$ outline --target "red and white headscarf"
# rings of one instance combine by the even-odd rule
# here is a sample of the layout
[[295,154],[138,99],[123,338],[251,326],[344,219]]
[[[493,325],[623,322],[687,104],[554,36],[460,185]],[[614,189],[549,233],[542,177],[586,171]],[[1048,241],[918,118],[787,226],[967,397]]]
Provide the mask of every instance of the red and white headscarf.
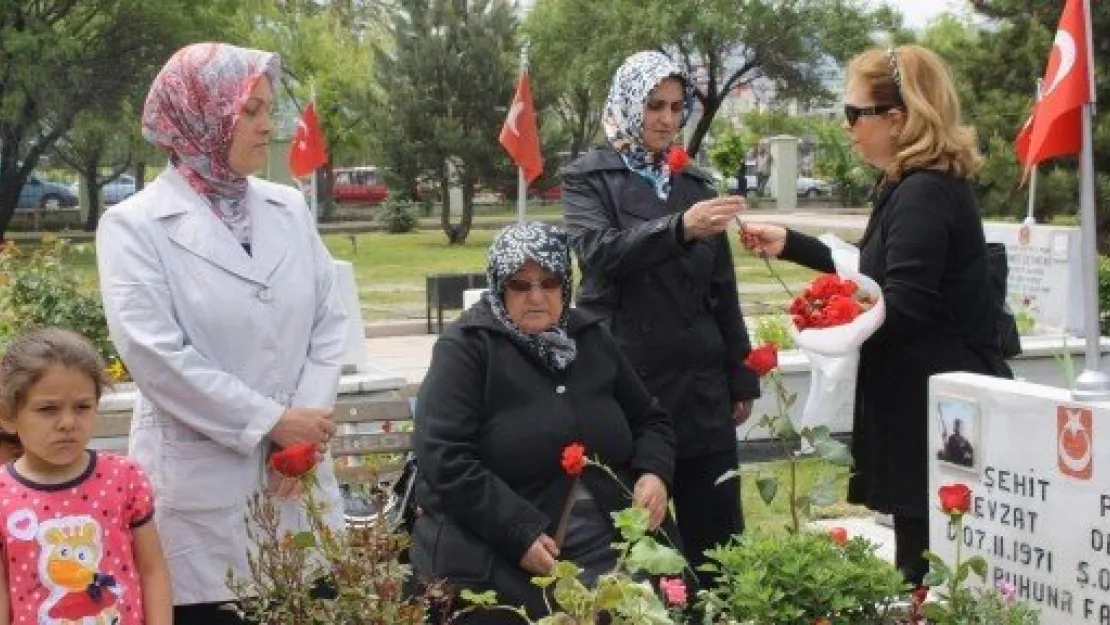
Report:
[[280,71],[280,58],[276,54],[219,43],[199,43],[184,47],[173,55],[156,77],[147,96],[142,117],[142,134],[149,142],[169,153],[171,162],[197,193],[208,200],[217,216],[243,244],[250,244],[250,216],[243,201],[247,186],[247,179],[231,169],[228,158],[235,127],[243,106],[260,78],[266,76],[275,87]]

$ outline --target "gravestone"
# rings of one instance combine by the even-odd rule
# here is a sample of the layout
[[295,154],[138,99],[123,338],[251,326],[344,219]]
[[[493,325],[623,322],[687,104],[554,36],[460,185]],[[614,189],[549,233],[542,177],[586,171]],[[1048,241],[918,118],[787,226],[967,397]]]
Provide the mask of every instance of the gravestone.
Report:
[[770,152],[773,160],[770,177],[767,184],[767,188],[776,201],[776,207],[780,210],[794,210],[797,206],[798,148],[799,138],[788,135],[780,135],[769,138]]
[[[1075,227],[1041,225],[1025,226],[1018,224],[984,223],[987,241],[1002,243],[1006,245],[1009,267],[1008,293],[1010,306],[1019,320],[1019,328],[1026,334],[1052,334],[1067,333],[1081,336],[1083,332],[1083,320],[1080,230]],[[1034,328],[1022,327],[1023,323]]]
[[[1082,404],[1072,401],[1068,390],[968,374],[935,375],[930,383],[929,474],[931,550],[952,565],[959,540],[962,558],[981,556],[988,562],[986,585],[1012,584],[1018,597],[1040,610],[1042,623],[1055,625],[1110,624],[1110,403]],[[939,510],[937,493],[940,486],[963,482],[972,489],[972,505],[958,532],[948,522],[948,517]],[[963,440],[948,445],[943,436],[954,434],[957,419]]]

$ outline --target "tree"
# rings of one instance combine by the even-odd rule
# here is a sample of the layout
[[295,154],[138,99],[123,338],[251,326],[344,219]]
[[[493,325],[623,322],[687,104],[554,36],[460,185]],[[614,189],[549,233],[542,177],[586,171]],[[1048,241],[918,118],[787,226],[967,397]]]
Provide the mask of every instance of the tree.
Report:
[[[394,48],[380,51],[378,65],[386,113],[381,131],[383,153],[395,176],[400,177],[406,188],[414,189],[423,175],[436,180],[441,192],[441,226],[451,244],[464,243],[472,225],[474,196],[478,183],[496,177],[499,168],[504,169],[507,158],[497,139],[513,94],[517,49],[514,33],[516,25],[511,7],[503,0],[471,0],[462,6],[455,0],[403,0],[393,19]],[[455,184],[461,188],[462,204],[458,224],[452,223],[449,187]]]
[[203,3],[186,0],[42,0],[34,2],[19,0],[0,0],[0,240],[14,211],[24,183],[36,165],[69,130],[82,110],[110,109],[138,84],[148,84],[161,64],[182,40],[197,32],[219,35],[232,0],[207,0]]
[[[132,165],[135,145],[141,141],[138,131],[139,121],[130,106],[126,106],[110,113],[88,110],[79,113],[71,129],[54,147],[53,152],[60,160],[79,174],[88,203],[88,213],[84,227],[85,231],[92,232],[96,230],[101,212],[101,191],[106,184],[116,179]],[[111,171],[106,175],[101,175],[101,170],[106,161]]]
[[[990,28],[976,28],[954,19],[940,19],[924,34],[923,43],[939,52],[950,64],[959,89],[965,115],[977,128],[985,158],[984,166],[977,180],[977,191],[987,213],[1019,216],[1025,213],[1027,190],[1020,187],[1021,178],[1012,143],[1020,127],[1032,109],[1036,79],[1043,75],[1063,6],[1058,0],[972,0],[973,9],[992,20]],[[1042,165],[1035,215],[1042,221],[1076,203],[1075,159],[1058,159]],[[1096,197],[1101,249],[1110,249],[1110,198],[1102,191],[1110,187],[1110,117],[1102,115],[1095,118],[1094,158],[1099,190]],[[1094,51],[1096,77],[1105,77],[1110,70],[1110,40],[1095,36]],[[1105,32],[1110,26],[1110,5],[1094,1],[1091,5],[1094,33]],[[1110,82],[1096,80],[1096,97],[1103,103],[1110,97]]]

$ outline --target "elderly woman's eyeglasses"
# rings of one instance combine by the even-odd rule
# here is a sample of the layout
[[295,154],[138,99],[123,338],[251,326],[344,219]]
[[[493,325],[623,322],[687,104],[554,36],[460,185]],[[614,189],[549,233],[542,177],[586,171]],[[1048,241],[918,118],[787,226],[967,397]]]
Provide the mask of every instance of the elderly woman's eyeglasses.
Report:
[[845,116],[849,127],[854,127],[860,117],[869,116],[876,116],[884,114],[899,107],[892,105],[882,105],[867,107],[858,107],[846,104],[844,107]]
[[519,293],[528,293],[537,287],[543,291],[552,291],[562,289],[563,281],[559,276],[551,276],[543,279],[537,282],[518,278],[513,278],[506,280],[505,286],[508,291]]

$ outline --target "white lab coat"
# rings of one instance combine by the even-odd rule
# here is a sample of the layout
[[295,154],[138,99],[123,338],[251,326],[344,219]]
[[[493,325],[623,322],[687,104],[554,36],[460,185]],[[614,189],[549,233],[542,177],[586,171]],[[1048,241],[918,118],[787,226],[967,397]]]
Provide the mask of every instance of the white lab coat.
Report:
[[[141,393],[134,406],[129,452],[149,474],[156,494],[156,520],[171,571],[175,605],[231,600],[226,584],[228,570],[247,578],[246,501],[264,487],[268,434],[287,406],[322,407],[334,405],[347,331],[331,258],[316,231],[302,196],[293,188],[250,177],[246,199],[252,218],[252,255],[248,255],[207,204],[172,166],[147,188],[106,212],[99,225],[97,243],[100,285],[111,337]],[[328,504],[328,523],[337,530],[343,526],[342,502],[330,459],[320,465],[318,500]],[[297,499],[280,504],[288,528],[305,527]]]

